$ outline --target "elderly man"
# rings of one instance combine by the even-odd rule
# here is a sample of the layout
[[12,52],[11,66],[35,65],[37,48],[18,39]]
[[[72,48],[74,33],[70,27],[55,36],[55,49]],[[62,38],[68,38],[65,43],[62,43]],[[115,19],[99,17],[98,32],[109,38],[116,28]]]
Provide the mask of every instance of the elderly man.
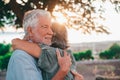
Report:
[[[35,9],[37,10],[32,10],[27,12],[24,16],[23,22],[23,26],[25,31],[25,35],[26,33],[29,37],[29,41],[36,43],[43,43],[49,45],[51,44],[51,40],[53,33],[50,27],[51,25],[51,17],[49,12],[43,10]],[[6,80],[42,80],[41,72],[38,68],[37,66],[36,59],[30,55],[25,52],[26,51],[19,50],[15,50],[12,55],[9,62],[7,71]],[[59,54],[58,56],[59,57],[58,59],[60,67],[59,71],[56,74],[52,79],[53,80],[64,80],[64,78],[66,75],[68,71],[71,64],[70,57],[71,56],[67,56],[61,57]],[[68,64],[65,65],[61,65],[67,62]],[[39,52],[38,50],[37,52]],[[69,60],[66,60],[67,59]]]

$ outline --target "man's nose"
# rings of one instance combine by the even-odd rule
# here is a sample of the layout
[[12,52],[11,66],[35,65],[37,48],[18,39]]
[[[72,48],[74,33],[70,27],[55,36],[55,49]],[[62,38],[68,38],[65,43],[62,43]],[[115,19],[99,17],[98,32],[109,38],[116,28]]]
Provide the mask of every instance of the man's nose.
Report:
[[48,33],[51,35],[53,35],[53,32],[51,28],[49,28]]

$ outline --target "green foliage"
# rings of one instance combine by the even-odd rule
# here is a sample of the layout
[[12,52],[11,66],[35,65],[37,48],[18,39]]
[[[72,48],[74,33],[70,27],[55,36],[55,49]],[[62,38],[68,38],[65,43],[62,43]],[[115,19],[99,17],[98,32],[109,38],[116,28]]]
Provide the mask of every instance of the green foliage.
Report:
[[101,52],[99,56],[101,57],[99,58],[106,59],[113,59],[114,55],[115,54],[111,52],[108,50],[103,51],[105,52]]
[[[73,1],[69,0],[21,0],[20,4],[18,1],[14,0],[0,0],[0,27],[3,27],[5,23],[10,24],[12,23],[18,27],[22,27],[22,22],[24,14],[26,11],[31,10],[36,8],[37,9],[42,9],[50,11],[51,13],[54,17],[55,20],[58,20],[56,19],[55,18],[58,17],[51,12],[55,11],[59,13],[60,13],[66,17],[62,17],[67,19],[65,24],[66,24],[67,27],[76,29],[77,30],[82,29],[82,30],[84,34],[88,33],[92,33],[90,32],[94,31],[98,33],[104,33],[108,34],[110,33],[107,29],[105,25],[102,24],[96,25],[96,22],[95,19],[103,20],[103,22],[105,17],[101,14],[104,13],[106,9],[104,8],[103,4],[99,4],[97,5],[102,7],[96,7],[94,4],[95,1],[97,1],[101,3],[108,1],[108,0],[99,0],[101,1],[95,0],[71,0]],[[113,6],[118,13],[119,11],[119,1],[111,1],[109,0],[113,5]],[[73,15],[69,15],[68,13],[74,13]],[[97,14],[99,16],[93,16],[93,14]],[[59,8],[55,8],[56,4]],[[95,9],[98,8],[100,9]],[[77,16],[74,16],[75,15]],[[98,24],[98,21],[97,23]]]
[[10,51],[11,45],[10,44],[6,44],[0,43],[0,70],[2,70],[7,69],[8,63],[12,52]]
[[110,48],[110,52],[113,53],[114,53],[114,58],[116,59],[120,58],[120,45],[119,45],[117,43],[113,44]]
[[79,52],[79,60],[81,60],[85,58],[85,52]]
[[83,60],[85,60],[88,59],[86,60],[93,59],[95,58],[92,56],[92,51],[90,50],[86,50],[85,52],[81,52],[73,53],[74,56],[76,61]]
[[85,53],[85,59],[92,59],[93,58],[92,55],[92,51],[91,50],[87,50]]
[[104,51],[99,54],[100,58],[105,59],[120,59],[120,46],[116,43],[112,45],[109,49]]
[[74,56],[76,61],[80,60],[79,59],[79,54],[77,53],[73,53],[73,57]]
[[116,43],[114,43],[109,49],[114,53],[120,52],[120,46]]
[[[99,53],[99,57],[102,59],[120,59],[120,45],[116,43],[115,43],[107,50],[103,51]],[[94,59],[94,57],[92,55],[92,51],[91,50],[87,50],[83,52],[79,52],[73,53],[73,54],[76,60],[77,61],[81,60],[85,60]]]
[[2,70],[7,69],[8,63],[11,56],[11,53],[8,53],[3,56],[0,56],[0,69]]
[[11,44],[10,46],[10,44],[6,44],[0,43],[0,56],[3,55],[4,55],[10,51]]
[[0,0],[0,27],[3,27],[5,23],[6,24],[13,24],[15,22],[15,18],[16,18],[14,13],[13,13],[11,9],[10,11],[10,8],[7,3],[6,5],[3,0]]

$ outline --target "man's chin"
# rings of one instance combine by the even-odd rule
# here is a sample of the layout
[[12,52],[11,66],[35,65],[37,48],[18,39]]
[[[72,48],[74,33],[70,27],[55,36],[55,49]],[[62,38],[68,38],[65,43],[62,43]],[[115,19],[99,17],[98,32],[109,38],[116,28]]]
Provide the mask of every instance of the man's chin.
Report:
[[50,46],[52,44],[50,43],[48,44],[46,44]]
[[46,42],[43,44],[49,45],[50,47],[51,43],[52,42]]

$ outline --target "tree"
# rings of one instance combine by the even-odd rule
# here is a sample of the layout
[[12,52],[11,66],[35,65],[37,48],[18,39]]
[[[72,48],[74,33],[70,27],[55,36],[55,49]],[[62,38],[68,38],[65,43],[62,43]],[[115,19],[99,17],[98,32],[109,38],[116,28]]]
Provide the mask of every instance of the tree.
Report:
[[[24,14],[26,11],[34,9],[34,8],[45,9],[47,8],[48,11],[52,12],[52,11],[54,7],[58,1],[59,0],[28,0],[27,2],[24,0],[18,0],[20,1],[16,0],[0,0],[0,15],[1,13],[0,20],[0,26],[3,26],[5,22],[5,18],[10,19],[14,19],[13,15],[14,16],[16,16],[17,17],[15,21],[15,24],[19,24],[19,27],[22,27],[22,21]],[[6,2],[7,1],[9,2]]]
[[91,59],[95,59],[94,58],[92,55],[92,51],[90,50],[86,50],[85,55],[85,59],[89,59],[87,60]]
[[102,52],[100,52],[99,56],[101,57],[99,58],[106,59],[120,59],[120,46],[116,43],[114,43],[109,49]]
[[7,54],[10,50],[11,46],[10,44],[6,44],[0,43],[0,56]]
[[114,53],[109,51],[110,50],[106,50],[102,52],[101,51],[99,55],[101,59],[113,59],[114,57]]
[[10,58],[12,54],[12,51],[9,49],[11,49],[11,45],[9,44],[4,44],[0,43],[0,70],[8,69],[7,68],[7,66]]
[[83,60],[88,60],[92,59],[93,61],[94,57],[92,55],[92,51],[91,50],[87,50],[83,52],[79,52],[73,53],[73,57],[74,56],[76,61]]
[[109,48],[111,49],[109,49],[111,53],[114,53],[115,57],[114,55],[115,59],[119,59],[120,57],[120,45],[119,45],[116,43],[115,43]]
[[[19,26],[17,27],[22,27],[22,21],[24,13],[29,10],[36,8],[43,9],[50,11],[55,20],[56,18],[55,12],[60,13],[63,15],[66,20],[66,23],[65,23],[67,27],[71,28],[71,27],[77,30],[82,29],[80,30],[84,33],[91,33],[91,31],[100,32],[104,32],[108,34],[109,34],[109,32],[104,25],[96,23],[95,20],[96,18],[103,19],[104,21],[104,16],[103,18],[102,14],[104,11],[104,10],[101,4],[99,8],[97,11],[93,3],[98,0],[0,0],[0,27],[3,27],[7,20],[7,24],[8,24],[15,21],[14,25],[15,24]],[[119,6],[120,1],[118,0],[101,0],[102,4],[103,3],[107,1],[111,2],[115,7],[115,9],[118,13],[119,12],[120,4]],[[94,14],[98,14],[97,17],[92,15],[96,15]],[[9,2],[6,2],[7,1]]]

